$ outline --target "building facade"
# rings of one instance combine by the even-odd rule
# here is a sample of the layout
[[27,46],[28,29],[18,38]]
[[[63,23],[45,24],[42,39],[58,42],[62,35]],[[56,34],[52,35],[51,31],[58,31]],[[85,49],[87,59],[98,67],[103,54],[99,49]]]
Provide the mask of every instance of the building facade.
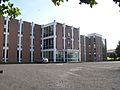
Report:
[[82,62],[91,61],[102,61],[107,59],[106,56],[107,47],[106,46],[106,39],[104,39],[103,40],[102,35],[95,33],[91,33],[93,34],[88,34],[88,36],[81,35],[81,60]]
[[40,25],[29,22],[24,21],[15,19],[11,19],[11,20],[7,17],[0,17],[0,63],[28,63],[41,62],[42,58],[48,58],[49,62],[80,62],[95,61],[99,61],[106,60],[107,56],[106,55],[106,39],[103,39],[101,35],[95,33],[87,35],[89,36],[80,35],[80,28],[75,28],[75,27],[59,23],[55,21],[51,23],[44,25]]
[[50,62],[73,62],[71,61],[77,62],[81,61],[80,54],[80,32],[79,28],[76,28],[72,26],[70,26],[56,22],[55,20],[54,22],[44,25],[42,25],[42,36],[41,34],[42,40],[42,58],[45,57],[47,57],[48,58]]
[[9,62],[13,63],[30,62],[39,62],[41,58],[40,57],[41,53],[40,55],[41,49],[40,45],[41,43],[41,35],[40,35],[41,26],[33,23],[27,22],[21,20],[11,19],[11,20],[7,17],[0,17],[0,62],[5,62],[5,63]]

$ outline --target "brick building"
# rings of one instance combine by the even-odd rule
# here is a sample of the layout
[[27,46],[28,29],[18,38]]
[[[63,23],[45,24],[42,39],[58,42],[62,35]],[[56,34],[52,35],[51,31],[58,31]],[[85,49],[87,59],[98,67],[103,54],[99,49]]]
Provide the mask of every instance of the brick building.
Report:
[[88,36],[81,35],[80,38],[81,36],[81,60],[82,62],[91,61],[101,61],[106,60],[106,49],[107,51],[106,43],[106,39],[104,39],[103,40],[102,35],[95,33],[91,33],[93,34],[88,34]]
[[10,63],[24,63],[28,62],[29,63],[38,62],[42,61],[40,60],[45,57],[48,58],[49,62],[78,62],[97,61],[106,60],[106,39],[103,39],[101,35],[95,33],[87,35],[89,36],[80,35],[80,29],[75,27],[59,23],[55,21],[54,21],[51,23],[43,25],[34,24],[33,22],[28,22],[20,20],[15,19],[11,19],[11,20],[7,17],[0,17],[0,64],[1,62]]
[[42,53],[42,57],[46,57],[48,58],[50,62],[70,62],[74,61],[77,62],[81,61],[80,54],[80,32],[79,28],[76,28],[72,26],[70,26],[56,22],[55,20],[54,22],[44,25],[42,25],[42,51],[41,49]]
[[41,50],[40,46],[41,40],[40,29],[41,31],[41,26],[36,24],[20,20],[12,19],[11,20],[7,17],[0,17],[0,62],[5,62],[5,63],[9,62],[13,63],[14,61],[14,63],[19,62],[17,63],[24,62],[38,62],[40,59],[40,54]]

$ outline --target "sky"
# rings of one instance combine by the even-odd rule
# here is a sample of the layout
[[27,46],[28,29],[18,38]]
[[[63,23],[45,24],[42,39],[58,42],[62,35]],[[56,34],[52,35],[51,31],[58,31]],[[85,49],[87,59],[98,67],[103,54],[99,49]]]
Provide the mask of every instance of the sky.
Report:
[[65,2],[63,3],[59,6],[55,6],[52,2],[51,0],[34,0],[33,2],[30,0],[9,0],[14,3],[14,5],[20,8],[21,12],[21,15],[16,19],[21,19],[24,21],[34,22],[34,23],[42,25],[42,24],[46,24],[54,21],[55,20],[60,23],[64,23],[67,25],[73,26],[78,28],[79,26],[80,28],[80,34],[82,35],[86,35],[92,33],[97,33],[102,35],[102,37],[107,39],[107,49],[115,49],[117,46],[118,42],[120,39],[120,8],[112,1],[114,0],[95,0],[99,3],[96,5],[92,7],[94,8],[90,8],[90,6],[85,4],[79,5],[79,0],[69,0],[69,2]]

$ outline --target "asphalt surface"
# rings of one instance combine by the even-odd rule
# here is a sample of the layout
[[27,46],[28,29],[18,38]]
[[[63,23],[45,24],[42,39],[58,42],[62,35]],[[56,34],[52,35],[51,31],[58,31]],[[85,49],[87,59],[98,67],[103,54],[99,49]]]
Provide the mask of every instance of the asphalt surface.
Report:
[[0,73],[0,90],[120,90],[120,62],[92,62],[88,63],[71,63],[45,64],[12,64],[0,65],[0,70],[3,70],[3,74]]

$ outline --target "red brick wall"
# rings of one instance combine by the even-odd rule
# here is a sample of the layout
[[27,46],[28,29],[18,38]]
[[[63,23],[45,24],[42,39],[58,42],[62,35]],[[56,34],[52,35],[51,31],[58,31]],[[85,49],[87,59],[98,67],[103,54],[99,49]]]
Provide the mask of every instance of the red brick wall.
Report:
[[17,62],[17,45],[18,41],[17,43],[18,39],[18,28],[19,24],[18,26],[18,20],[14,20],[16,19],[12,20],[11,19],[9,26],[9,39],[8,43],[9,41],[8,46],[9,46],[8,55],[8,62]]
[[34,58],[35,62],[40,62],[41,56],[41,26],[39,25],[35,25],[34,32],[35,37],[34,44]]
[[23,22],[23,33],[22,46],[22,62],[30,62],[30,30],[31,26],[30,23],[26,22]]
[[2,57],[3,55],[2,56],[3,50],[3,38],[4,26],[4,18],[0,16],[0,62],[2,62]]
[[81,62],[84,62],[84,52],[85,54],[84,49],[84,36],[82,35],[80,35],[81,41]]
[[91,53],[91,57],[89,57],[90,59],[90,61],[94,61],[94,40],[93,36],[90,36],[90,45],[89,49]]
[[78,43],[79,37],[79,32],[77,28],[74,28],[73,31],[73,35],[74,33],[73,37],[74,41],[73,44],[74,45],[73,49],[78,49],[79,47],[79,41]]
[[56,43],[56,47],[58,50],[62,50],[64,46],[64,42],[63,37],[64,30],[62,29],[64,29],[62,24],[58,23],[57,22],[56,31],[56,36],[57,34]]
[[86,37],[86,61],[90,61],[89,54],[89,39],[90,38]]
[[[71,36],[72,38],[72,31],[71,26],[67,26],[66,24],[65,35],[66,39],[65,43],[66,49],[71,49],[72,47]],[[70,36],[68,34],[69,32]]]

